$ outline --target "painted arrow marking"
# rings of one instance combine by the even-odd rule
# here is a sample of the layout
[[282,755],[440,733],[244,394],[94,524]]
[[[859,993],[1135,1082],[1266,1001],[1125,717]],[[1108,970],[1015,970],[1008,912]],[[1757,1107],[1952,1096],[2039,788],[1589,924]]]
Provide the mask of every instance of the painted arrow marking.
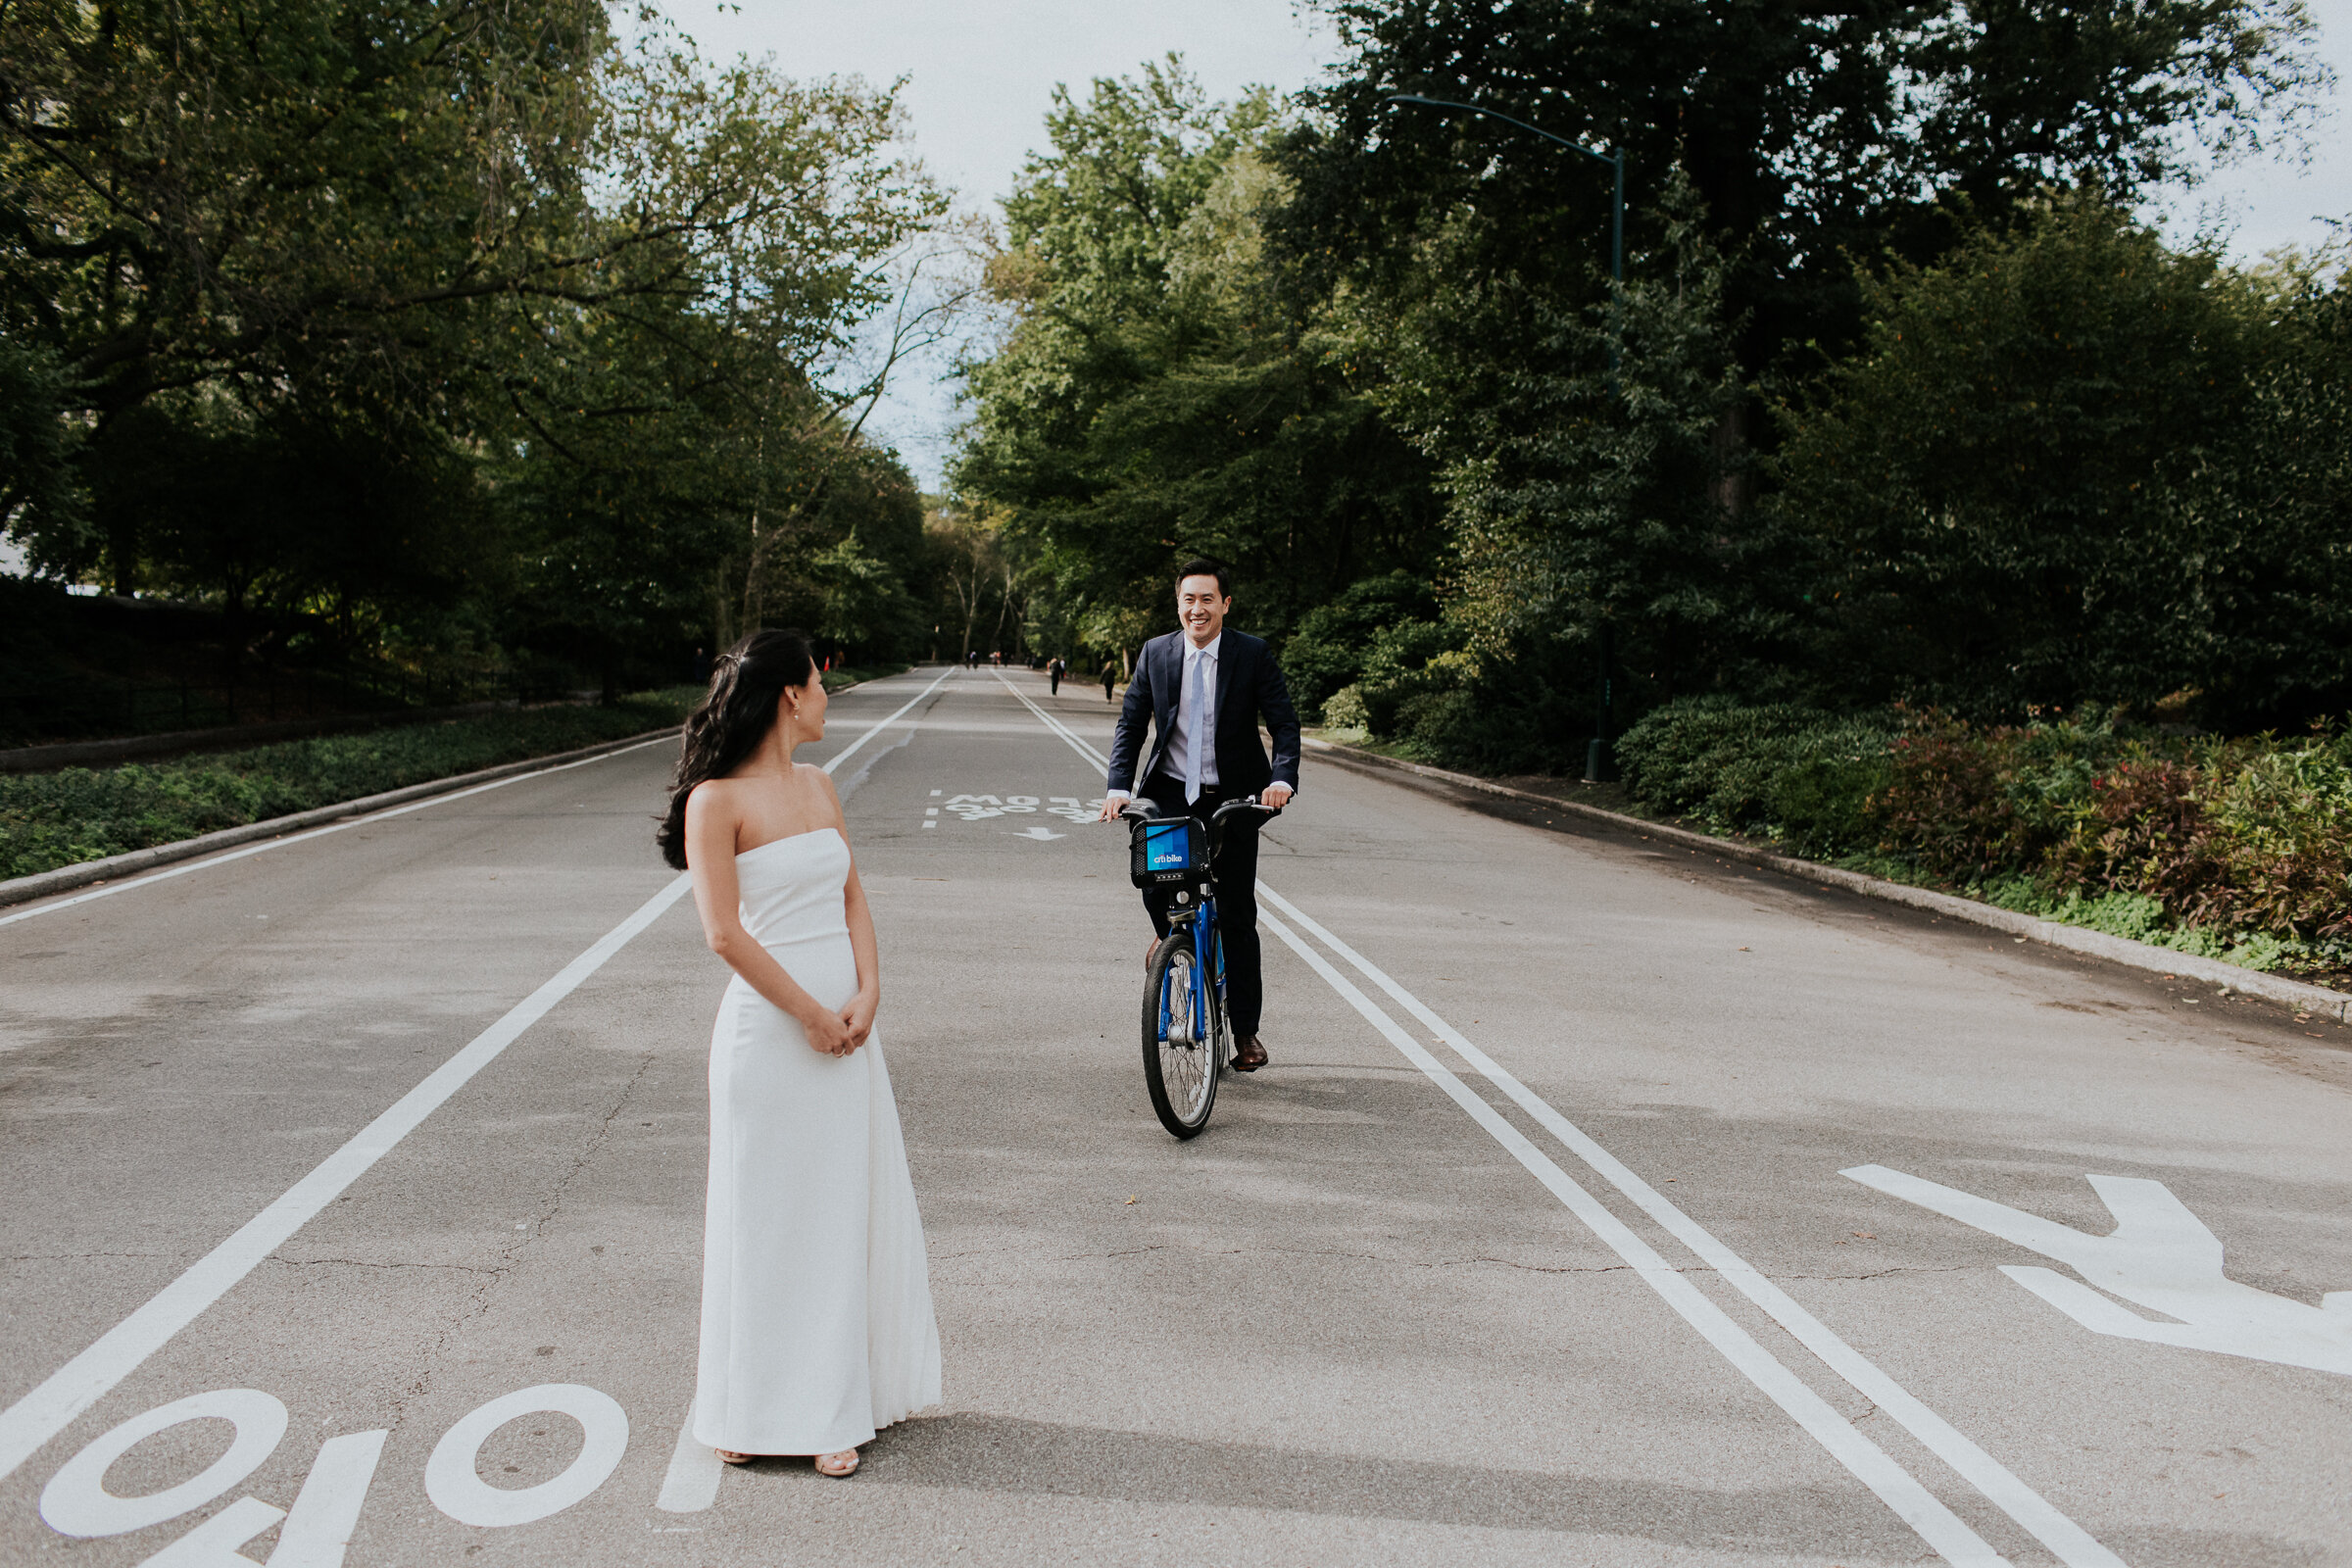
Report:
[[2179,1321],[2150,1321],[2055,1270],[2033,1266],[2002,1266],[2003,1273],[2084,1327],[2100,1334],[2352,1375],[2352,1290],[2329,1293],[2318,1307],[2230,1280],[2223,1275],[2223,1244],[2160,1181],[2090,1174],[2088,1180],[2118,1222],[2113,1234],[2098,1237],[1976,1196],[1874,1164],[1840,1172],[1862,1184],[1976,1227],[2067,1264],[2100,1290]]
[[1041,824],[1016,832],[1005,830],[1012,835],[1040,842],[1061,838],[1066,835],[1045,828]]

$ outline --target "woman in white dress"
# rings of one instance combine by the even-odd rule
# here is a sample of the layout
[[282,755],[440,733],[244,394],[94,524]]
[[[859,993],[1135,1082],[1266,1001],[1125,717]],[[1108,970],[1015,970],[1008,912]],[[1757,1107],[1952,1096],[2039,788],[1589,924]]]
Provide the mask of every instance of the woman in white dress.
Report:
[[670,864],[688,869],[709,944],[734,970],[713,1030],[710,1074],[711,1117],[700,1353],[692,1431],[731,1464],[765,1455],[811,1455],[821,1474],[847,1478],[877,1430],[940,1399],[940,1352],[921,1229],[889,1079],[874,1023],[880,995],[876,939],[831,779],[821,768],[793,761],[798,744],[823,739],[827,696],[807,640],[797,632],[757,631],[720,659],[707,700],[688,721],[660,846]]

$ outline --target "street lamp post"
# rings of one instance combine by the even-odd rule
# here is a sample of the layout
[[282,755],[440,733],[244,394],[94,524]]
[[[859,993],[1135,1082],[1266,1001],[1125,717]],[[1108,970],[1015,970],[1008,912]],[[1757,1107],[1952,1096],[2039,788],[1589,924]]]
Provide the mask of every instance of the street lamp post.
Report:
[[[1622,288],[1625,167],[1622,148],[1602,153],[1488,107],[1472,103],[1437,99],[1415,94],[1389,94],[1386,103],[1466,113],[1494,119],[1609,166],[1613,174],[1611,270],[1613,298]],[[1599,664],[1595,732],[1589,744],[1585,777],[1588,782],[1603,782],[1612,770],[1613,666],[1613,626],[1604,613],[1599,625]],[[1613,331],[1610,344],[1612,382],[1618,371],[1619,346]]]
[[1384,102],[1462,112],[1494,119],[1611,167],[1613,177],[1611,275],[1613,282],[1622,283],[1624,194],[1624,159],[1622,151],[1599,152],[1485,106],[1432,98],[1414,94],[1390,94]]

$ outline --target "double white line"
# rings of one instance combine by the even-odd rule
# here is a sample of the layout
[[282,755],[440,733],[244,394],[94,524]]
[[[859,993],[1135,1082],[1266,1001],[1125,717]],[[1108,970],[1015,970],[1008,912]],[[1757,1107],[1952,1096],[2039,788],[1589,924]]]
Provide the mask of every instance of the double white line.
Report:
[[[1883,1410],[2070,1568],[2124,1568],[2122,1559],[1906,1390],[1498,1064],[1413,994],[1261,880],[1256,892],[1445,1044],[1567,1151],[1764,1312],[1838,1376]],[[1379,1004],[1284,922],[1260,910],[1262,923],[1513,1157],[1731,1363],[1887,1505],[1946,1561],[1958,1565],[1997,1565],[2008,1561],[1890,1455],[1853,1426],[1446,1065]],[[1097,749],[1000,674],[999,681],[1103,777],[1109,764]]]

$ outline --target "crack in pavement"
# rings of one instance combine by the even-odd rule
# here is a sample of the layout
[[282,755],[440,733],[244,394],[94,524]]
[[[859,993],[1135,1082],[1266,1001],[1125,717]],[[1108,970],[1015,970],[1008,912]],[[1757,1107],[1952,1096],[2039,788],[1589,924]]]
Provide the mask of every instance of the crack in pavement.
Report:
[[497,1287],[518,1270],[517,1250],[540,1237],[562,1209],[565,1191],[608,1142],[612,1127],[634,1097],[658,1056],[648,1052],[573,1159],[549,1192],[544,1208],[518,1238],[510,1238],[500,1251],[501,1267],[473,1270],[488,1276],[470,1293],[468,1300],[451,1316],[422,1356],[418,1374],[406,1390],[392,1394],[390,1400],[395,1425],[405,1418],[408,1396],[427,1394],[441,1364],[466,1323],[484,1318],[492,1308]]
[[299,1258],[273,1253],[269,1260],[288,1267],[338,1266],[380,1269],[419,1269],[475,1273],[502,1276],[512,1271],[506,1268],[487,1268],[477,1265],[406,1261],[385,1261],[336,1257]]
[[[1599,1264],[1543,1264],[1487,1255],[1426,1259],[1348,1250],[1259,1247],[1214,1248],[1177,1242],[1165,1242],[1144,1246],[1068,1253],[1027,1254],[1029,1261],[1046,1264],[1114,1258],[1173,1250],[1200,1256],[1266,1255],[1338,1258],[1388,1263],[1409,1268],[1432,1270],[1488,1264],[1528,1272],[1566,1275],[1597,1275],[1633,1271],[1633,1266],[1622,1262]],[[1899,1276],[1972,1272],[1983,1264],[1898,1265],[1877,1270],[1831,1273],[1768,1273],[1765,1277],[1774,1281],[1861,1282]],[[1020,1256],[1024,1250],[1013,1246],[933,1253],[934,1266],[971,1258]],[[1722,1277],[1711,1265],[1675,1265],[1670,1271],[1684,1276]]]

